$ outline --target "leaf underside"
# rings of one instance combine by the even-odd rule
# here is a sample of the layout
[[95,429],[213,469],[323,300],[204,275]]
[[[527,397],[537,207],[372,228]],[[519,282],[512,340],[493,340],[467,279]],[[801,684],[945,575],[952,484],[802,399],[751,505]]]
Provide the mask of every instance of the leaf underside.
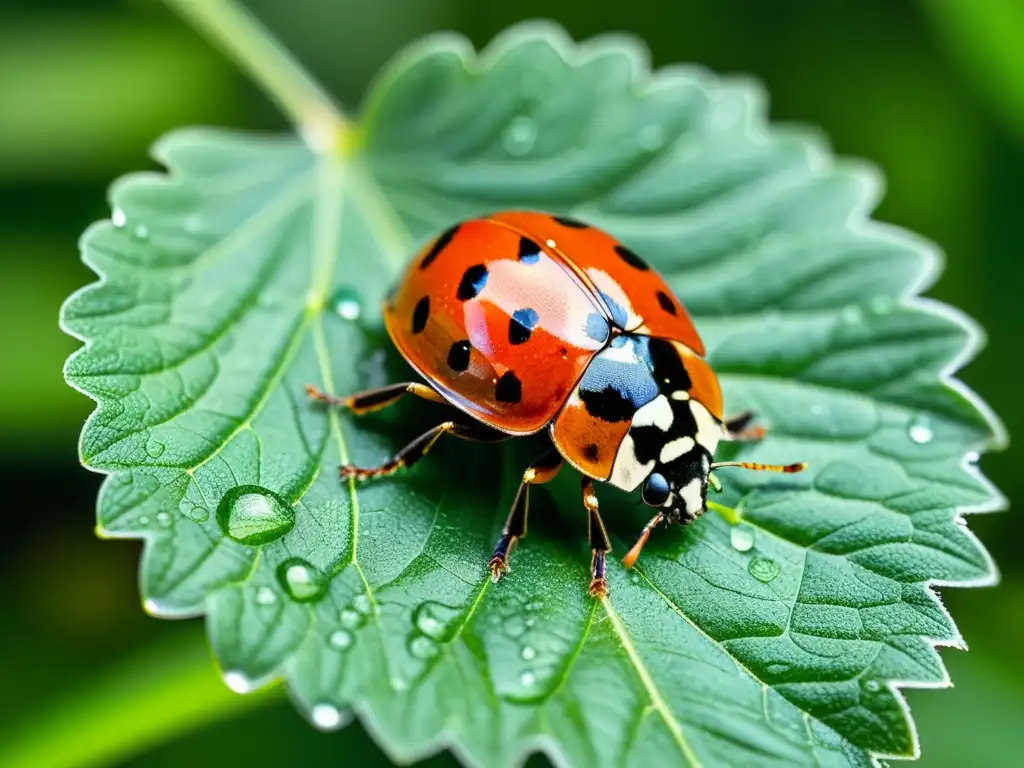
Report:
[[[975,349],[977,333],[960,315],[914,297],[934,275],[937,259],[928,243],[866,220],[879,192],[879,178],[863,166],[833,163],[821,138],[807,130],[768,128],[757,86],[684,66],[650,74],[641,46],[621,36],[574,44],[556,27],[533,24],[512,29],[478,56],[461,37],[437,36],[398,57],[376,84],[361,114],[361,148],[345,158],[314,157],[299,141],[200,129],[174,132],[154,148],[170,175],[132,175],[114,185],[114,221],[95,224],[83,238],[84,261],[102,278],[69,298],[61,321],[85,345],[66,364],[67,380],[98,402],[80,441],[83,462],[107,475],[98,502],[103,535],[145,539],[140,587],[150,613],[170,617],[203,615],[228,684],[241,691],[283,676],[298,707],[320,728],[337,727],[358,711],[390,755],[406,761],[448,745],[475,766],[507,766],[539,748],[567,766],[870,764],[876,757],[916,755],[916,735],[897,687],[949,684],[935,646],[962,643],[931,585],[992,583],[995,569],[958,514],[997,505],[998,497],[967,457],[1001,441],[1000,428],[974,396],[947,375]],[[659,530],[632,574],[611,563],[609,601],[588,599],[585,521],[571,471],[532,495],[531,532],[514,553],[511,572],[498,586],[487,582],[485,564],[533,445],[483,447],[443,441],[415,470],[357,488],[337,480],[339,462],[377,463],[439,417],[433,405],[411,402],[358,420],[308,403],[305,383],[344,393],[408,376],[380,329],[378,302],[414,249],[457,220],[500,208],[536,208],[571,214],[612,232],[656,267],[691,310],[722,383],[729,413],[754,408],[770,436],[739,451],[745,461],[809,461],[807,472],[784,478],[725,472],[718,502],[742,510],[738,530],[711,513],[685,529]],[[294,509],[294,526],[277,539],[248,545],[225,535],[216,510],[229,490],[249,484],[272,491]],[[646,516],[633,497],[599,488],[617,552],[623,553]]]

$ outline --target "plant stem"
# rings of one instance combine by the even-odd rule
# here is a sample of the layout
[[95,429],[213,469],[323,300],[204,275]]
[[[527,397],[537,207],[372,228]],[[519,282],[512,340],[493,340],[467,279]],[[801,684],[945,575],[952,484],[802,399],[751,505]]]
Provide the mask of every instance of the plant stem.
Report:
[[735,509],[711,500],[706,500],[707,508],[716,512],[730,525],[735,525],[739,523],[741,518],[739,512]]
[[345,145],[351,129],[346,118],[330,96],[292,56],[250,13],[232,0],[164,0],[167,4],[188,21],[207,35],[248,73],[294,122],[298,131],[314,151],[320,153],[332,152]]
[[280,698],[280,686],[246,695],[231,693],[218,675],[200,628],[191,640],[174,631],[167,642],[157,644],[109,670],[85,686],[64,693],[48,707],[36,708],[25,722],[0,736],[0,764],[8,768],[73,768],[120,763],[146,749],[161,744],[190,731]]

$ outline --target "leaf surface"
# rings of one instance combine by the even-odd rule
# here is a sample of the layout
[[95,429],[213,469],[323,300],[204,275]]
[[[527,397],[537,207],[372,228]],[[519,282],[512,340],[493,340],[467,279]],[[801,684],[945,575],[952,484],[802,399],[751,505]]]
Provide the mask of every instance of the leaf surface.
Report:
[[[821,139],[810,131],[767,127],[762,95],[753,84],[682,66],[651,74],[639,45],[621,36],[574,44],[551,25],[525,25],[509,31],[478,56],[461,38],[438,36],[400,55],[376,83],[363,110],[359,148],[339,159],[312,155],[299,141],[197,129],[173,133],[154,149],[170,174],[130,175],[112,189],[113,216],[84,235],[83,257],[102,279],[68,299],[64,327],[88,344],[67,362],[67,380],[99,403],[81,436],[82,461],[106,474],[97,511],[103,535],[146,539],[140,585],[149,612],[170,617],[204,615],[228,685],[242,692],[280,676],[312,723],[328,730],[361,713],[390,755],[407,760],[448,745],[477,766],[506,766],[538,748],[568,765],[866,765],[879,755],[914,755],[917,741],[897,685],[948,685],[935,645],[962,644],[955,626],[931,590],[933,585],[993,582],[993,565],[958,514],[995,506],[999,498],[966,457],[1000,442],[1002,430],[974,395],[947,376],[974,351],[978,333],[962,316],[914,297],[934,275],[937,259],[928,243],[866,219],[879,194],[879,178],[863,166],[833,163]],[[632,575],[612,563],[610,600],[588,599],[586,523],[572,472],[533,494],[530,534],[514,552],[512,572],[495,587],[484,568],[533,445],[483,447],[444,441],[411,472],[358,487],[338,482],[339,462],[377,463],[439,418],[430,404],[412,403],[357,420],[307,402],[305,383],[344,394],[408,376],[380,328],[378,302],[414,249],[460,218],[510,206],[568,213],[611,231],[660,270],[693,314],[723,385],[728,412],[756,409],[770,437],[741,449],[745,461],[809,461],[807,472],[784,478],[725,472],[718,502],[741,511],[739,527],[712,513],[685,529],[659,530]],[[598,488],[618,553],[624,552],[645,518],[634,497]]]

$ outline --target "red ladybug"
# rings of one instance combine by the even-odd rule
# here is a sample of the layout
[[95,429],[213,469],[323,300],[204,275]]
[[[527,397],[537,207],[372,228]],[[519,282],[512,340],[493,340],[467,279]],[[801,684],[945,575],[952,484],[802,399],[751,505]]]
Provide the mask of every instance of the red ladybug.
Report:
[[662,279],[639,256],[606,233],[577,220],[536,212],[503,212],[453,225],[417,256],[384,306],[385,325],[398,350],[427,383],[400,383],[338,399],[309,387],[310,395],[361,414],[391,405],[407,393],[452,406],[452,417],[410,443],[378,468],[340,467],[341,476],[364,480],[414,465],[444,433],[481,441],[499,441],[547,430],[552,447],[527,469],[488,567],[495,582],[508,570],[509,553],[526,531],[529,485],[551,481],[566,461],[582,474],[582,498],[588,513],[592,557],[590,595],[606,595],[605,555],[612,548],[599,513],[592,480],[604,481],[629,492],[642,485],[642,500],[658,510],[624,561],[631,568],[651,529],[664,520],[686,525],[705,512],[710,471],[723,465],[794,473],[805,467],[711,462],[719,440],[759,439],[764,430],[748,427],[752,414],[723,420],[720,384],[704,357],[705,350],[688,314]]

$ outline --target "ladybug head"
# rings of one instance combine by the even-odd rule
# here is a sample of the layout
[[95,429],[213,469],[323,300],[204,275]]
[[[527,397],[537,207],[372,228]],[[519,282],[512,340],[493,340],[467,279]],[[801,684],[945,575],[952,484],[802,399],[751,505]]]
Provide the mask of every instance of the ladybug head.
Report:
[[654,517],[648,522],[634,546],[623,559],[623,564],[632,568],[652,529],[662,522],[685,524],[691,522],[706,511],[706,500],[711,460],[706,452],[698,450],[686,456],[670,462],[656,464],[644,482],[641,493],[643,501],[658,510]]

